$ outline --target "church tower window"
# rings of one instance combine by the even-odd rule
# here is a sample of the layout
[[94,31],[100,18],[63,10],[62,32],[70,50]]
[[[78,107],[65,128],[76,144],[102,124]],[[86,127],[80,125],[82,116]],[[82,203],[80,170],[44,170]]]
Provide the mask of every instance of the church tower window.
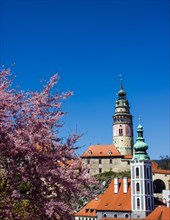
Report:
[[138,182],[136,185],[136,190],[138,194],[140,190],[140,186]]
[[136,178],[139,178],[139,168],[137,166],[136,171]]
[[139,210],[140,206],[140,200],[141,199],[137,198],[137,207]]

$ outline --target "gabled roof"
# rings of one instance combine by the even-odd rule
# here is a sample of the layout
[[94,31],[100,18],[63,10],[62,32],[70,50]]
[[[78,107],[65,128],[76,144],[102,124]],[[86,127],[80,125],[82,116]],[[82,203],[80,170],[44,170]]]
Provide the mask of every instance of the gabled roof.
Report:
[[157,220],[169,220],[170,218],[170,207],[162,206],[159,207],[159,206],[154,210],[153,210],[151,214],[149,214],[146,218],[146,220],[154,220],[152,219]]
[[118,211],[131,211],[131,183],[129,178],[128,181],[128,188],[127,193],[124,193],[123,190],[123,179],[119,179],[119,188],[118,193],[114,193],[114,181],[113,179],[109,186],[106,190],[102,197],[102,199],[97,209],[100,210],[107,211],[111,210]]
[[83,158],[84,157],[114,157],[112,156],[117,157],[123,157],[123,155],[121,155],[119,151],[118,151],[114,145],[91,145],[83,154],[81,157]]
[[97,217],[97,213],[96,211],[99,204],[101,200],[102,196],[103,195],[99,195],[94,199],[92,200],[78,212],[74,215],[77,216],[82,216],[93,217]]

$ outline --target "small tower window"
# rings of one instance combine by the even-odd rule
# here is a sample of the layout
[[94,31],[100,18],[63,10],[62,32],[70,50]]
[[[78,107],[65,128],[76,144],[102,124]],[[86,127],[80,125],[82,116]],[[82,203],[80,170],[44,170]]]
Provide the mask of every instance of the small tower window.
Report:
[[102,168],[99,168],[99,173],[102,173]]
[[123,136],[123,129],[119,129],[119,136]]
[[137,198],[137,207],[139,210],[140,206],[140,200],[141,199]]
[[87,163],[90,164],[90,159],[89,160],[88,158]]
[[148,209],[151,210],[151,201],[149,197],[148,200]]
[[110,164],[112,164],[112,159],[110,159]]
[[127,214],[126,213],[125,218],[129,218],[129,215]]
[[103,214],[103,217],[107,217],[107,214]]
[[136,185],[136,191],[138,194],[140,190],[140,186],[138,182]]
[[101,158],[100,160],[99,158],[99,164],[103,163],[102,162]]
[[150,185],[151,184],[147,183],[148,194],[150,194]]
[[149,168],[147,166],[147,179],[149,179]]
[[137,166],[136,171],[136,178],[139,178],[139,168]]

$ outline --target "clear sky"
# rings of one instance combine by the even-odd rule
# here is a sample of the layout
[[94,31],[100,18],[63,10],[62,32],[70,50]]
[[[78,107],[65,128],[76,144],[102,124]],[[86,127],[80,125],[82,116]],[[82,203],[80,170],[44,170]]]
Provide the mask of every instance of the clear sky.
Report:
[[126,0],[94,1],[87,0],[83,1],[27,0],[1,0],[0,43],[0,63],[8,67],[15,62],[15,67],[12,68],[13,74],[17,76],[15,83],[20,85],[22,89],[40,90],[41,86],[40,80],[47,80],[57,71],[61,77],[59,85],[59,91],[65,91],[70,90],[74,92],[74,96],[67,100],[63,109],[69,113],[64,119],[65,125],[61,133],[64,136],[73,131],[77,131],[84,134],[78,144],[82,146],[78,153],[80,154],[91,144],[112,144],[112,116],[114,113],[116,94],[120,87],[119,73],[123,75],[123,82],[131,108],[131,112],[133,116],[134,128],[134,134],[136,140],[136,131],[139,116],[144,129],[145,142],[149,145],[149,154],[152,159],[159,159],[159,155],[165,155],[170,154],[169,127],[170,122],[169,117],[169,98],[170,93],[169,86],[169,31],[170,27],[169,22],[169,1],[163,0],[142,0],[130,1]]

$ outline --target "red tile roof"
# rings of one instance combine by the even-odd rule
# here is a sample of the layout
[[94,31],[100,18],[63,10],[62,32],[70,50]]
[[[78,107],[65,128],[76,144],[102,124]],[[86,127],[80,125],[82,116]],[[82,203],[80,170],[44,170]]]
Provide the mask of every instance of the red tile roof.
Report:
[[158,207],[154,210],[153,211],[153,212],[146,217],[146,220],[169,220],[170,218],[170,209],[169,207],[161,206],[162,207]]
[[110,211],[108,210],[121,211],[131,211],[131,183],[129,178],[128,181],[128,188],[127,193],[124,193],[123,190],[123,179],[120,179],[119,182],[119,189],[118,193],[114,193],[114,181],[113,179],[109,186],[106,190],[102,197],[102,199],[97,209],[100,210],[105,210]]
[[81,157],[83,158],[84,157],[114,157],[112,156],[117,157],[123,157],[123,155],[121,155],[119,151],[118,151],[114,145],[93,145],[91,146],[85,151]]
[[92,200],[78,212],[74,215],[77,216],[82,216],[93,217],[97,217],[97,215],[96,211],[99,204],[101,200],[102,196],[103,195],[99,195],[94,199]]
[[132,159],[134,157],[131,155],[124,155],[124,158],[127,159]]

